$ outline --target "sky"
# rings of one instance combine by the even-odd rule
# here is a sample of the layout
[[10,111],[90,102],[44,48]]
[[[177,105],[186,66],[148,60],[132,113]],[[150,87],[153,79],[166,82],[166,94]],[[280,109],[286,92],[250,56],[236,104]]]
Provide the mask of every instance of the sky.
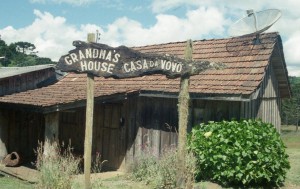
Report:
[[246,10],[252,9],[256,11],[260,11],[268,9],[279,9],[282,14],[281,18],[266,32],[272,32],[277,31],[281,35],[289,76],[300,76],[300,0],[253,0],[249,1],[233,0],[129,0],[18,0],[1,0],[0,4],[0,31],[1,39],[8,44],[20,41],[25,41],[35,44],[38,56],[50,58],[55,61],[76,47],[72,46],[72,41],[79,40],[85,41],[87,38],[87,33],[101,33],[98,42],[113,46],[125,45],[128,46],[137,46],[180,41],[184,41],[188,39],[196,40],[226,38],[231,37],[228,30],[231,25],[240,18],[246,16]]

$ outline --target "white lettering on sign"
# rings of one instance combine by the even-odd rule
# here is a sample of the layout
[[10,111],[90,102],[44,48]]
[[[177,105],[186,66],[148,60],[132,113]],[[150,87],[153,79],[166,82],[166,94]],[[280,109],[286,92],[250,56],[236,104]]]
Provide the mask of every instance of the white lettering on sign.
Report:
[[109,62],[118,63],[120,56],[120,54],[115,52],[115,50],[109,50],[92,48],[88,48],[84,50],[79,50],[77,54],[76,53],[72,53],[65,57],[64,60],[67,63],[65,64],[71,65],[75,62],[77,62],[86,59],[99,59],[99,61],[105,61]]
[[88,61],[84,60],[80,62],[81,71],[99,71],[106,72],[112,74],[113,70],[115,66],[115,64],[105,62],[93,61]]
[[133,72],[141,70],[143,70],[147,71],[148,69],[155,68],[159,68],[159,65],[161,69],[179,73],[182,71],[183,67],[182,63],[177,63],[165,60],[160,60],[160,64],[159,63],[159,61],[148,61],[145,59],[142,60],[132,61],[129,63],[124,63],[123,68],[126,73]]
[[178,73],[182,71],[182,64],[180,63],[170,62],[172,61],[161,60],[161,68],[165,70],[170,70],[168,71],[176,72]]

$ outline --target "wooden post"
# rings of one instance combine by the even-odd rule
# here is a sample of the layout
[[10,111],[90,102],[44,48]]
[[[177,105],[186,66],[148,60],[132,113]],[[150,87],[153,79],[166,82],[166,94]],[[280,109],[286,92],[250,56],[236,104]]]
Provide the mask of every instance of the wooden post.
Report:
[[53,155],[55,149],[53,147],[53,143],[55,143],[55,141],[58,145],[59,135],[59,112],[54,112],[45,115],[45,133],[44,150],[43,154],[46,156],[50,156]]
[[54,112],[45,115],[45,140],[49,140],[49,142],[58,142],[59,128],[59,112]]
[[[93,129],[93,122],[94,102],[94,76],[88,72],[87,77],[87,93],[86,100],[87,98],[86,109],[86,123],[85,132],[84,153],[84,169],[85,185],[85,189],[91,189],[91,183],[90,179],[91,169],[91,159],[92,139],[93,133],[92,135]],[[94,42],[95,40],[95,35],[91,34],[88,34],[88,42]]]
[[[189,93],[189,81],[190,75],[186,75],[181,77],[180,85],[180,89],[178,101],[178,105],[179,123],[178,128],[179,126],[178,133],[178,163],[177,182],[177,186],[178,188],[182,188],[186,186],[185,177],[185,166],[186,146],[187,132],[189,112],[189,102],[190,98]],[[192,41],[188,39],[185,51],[185,59],[187,60],[191,60],[192,58]]]

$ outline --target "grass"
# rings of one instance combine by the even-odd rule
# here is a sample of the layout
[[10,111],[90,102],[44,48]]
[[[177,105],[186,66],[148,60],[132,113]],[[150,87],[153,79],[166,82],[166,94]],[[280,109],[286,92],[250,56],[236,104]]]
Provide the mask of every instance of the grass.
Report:
[[291,168],[287,174],[287,176],[285,184],[285,188],[300,188],[300,131],[296,132],[295,131],[295,126],[282,126],[282,138],[284,142],[287,147],[287,152],[289,156],[289,160],[291,165]]
[[15,178],[10,176],[5,175],[0,173],[0,188],[7,189],[33,189],[34,187],[34,185],[29,183]]

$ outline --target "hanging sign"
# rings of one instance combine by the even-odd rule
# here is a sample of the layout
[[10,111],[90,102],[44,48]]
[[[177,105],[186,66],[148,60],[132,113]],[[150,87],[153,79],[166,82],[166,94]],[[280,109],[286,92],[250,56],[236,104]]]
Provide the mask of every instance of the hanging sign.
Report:
[[163,74],[170,78],[180,77],[186,75],[195,75],[207,69],[213,68],[215,69],[217,64],[210,61],[188,61],[173,56],[142,53],[124,46],[114,48],[104,44],[94,43],[88,43],[80,41],[74,41],[73,44],[76,48],[60,58],[58,63],[57,68],[63,71],[68,72],[90,73],[96,76],[108,78],[108,77],[119,78],[128,78],[154,74]]

